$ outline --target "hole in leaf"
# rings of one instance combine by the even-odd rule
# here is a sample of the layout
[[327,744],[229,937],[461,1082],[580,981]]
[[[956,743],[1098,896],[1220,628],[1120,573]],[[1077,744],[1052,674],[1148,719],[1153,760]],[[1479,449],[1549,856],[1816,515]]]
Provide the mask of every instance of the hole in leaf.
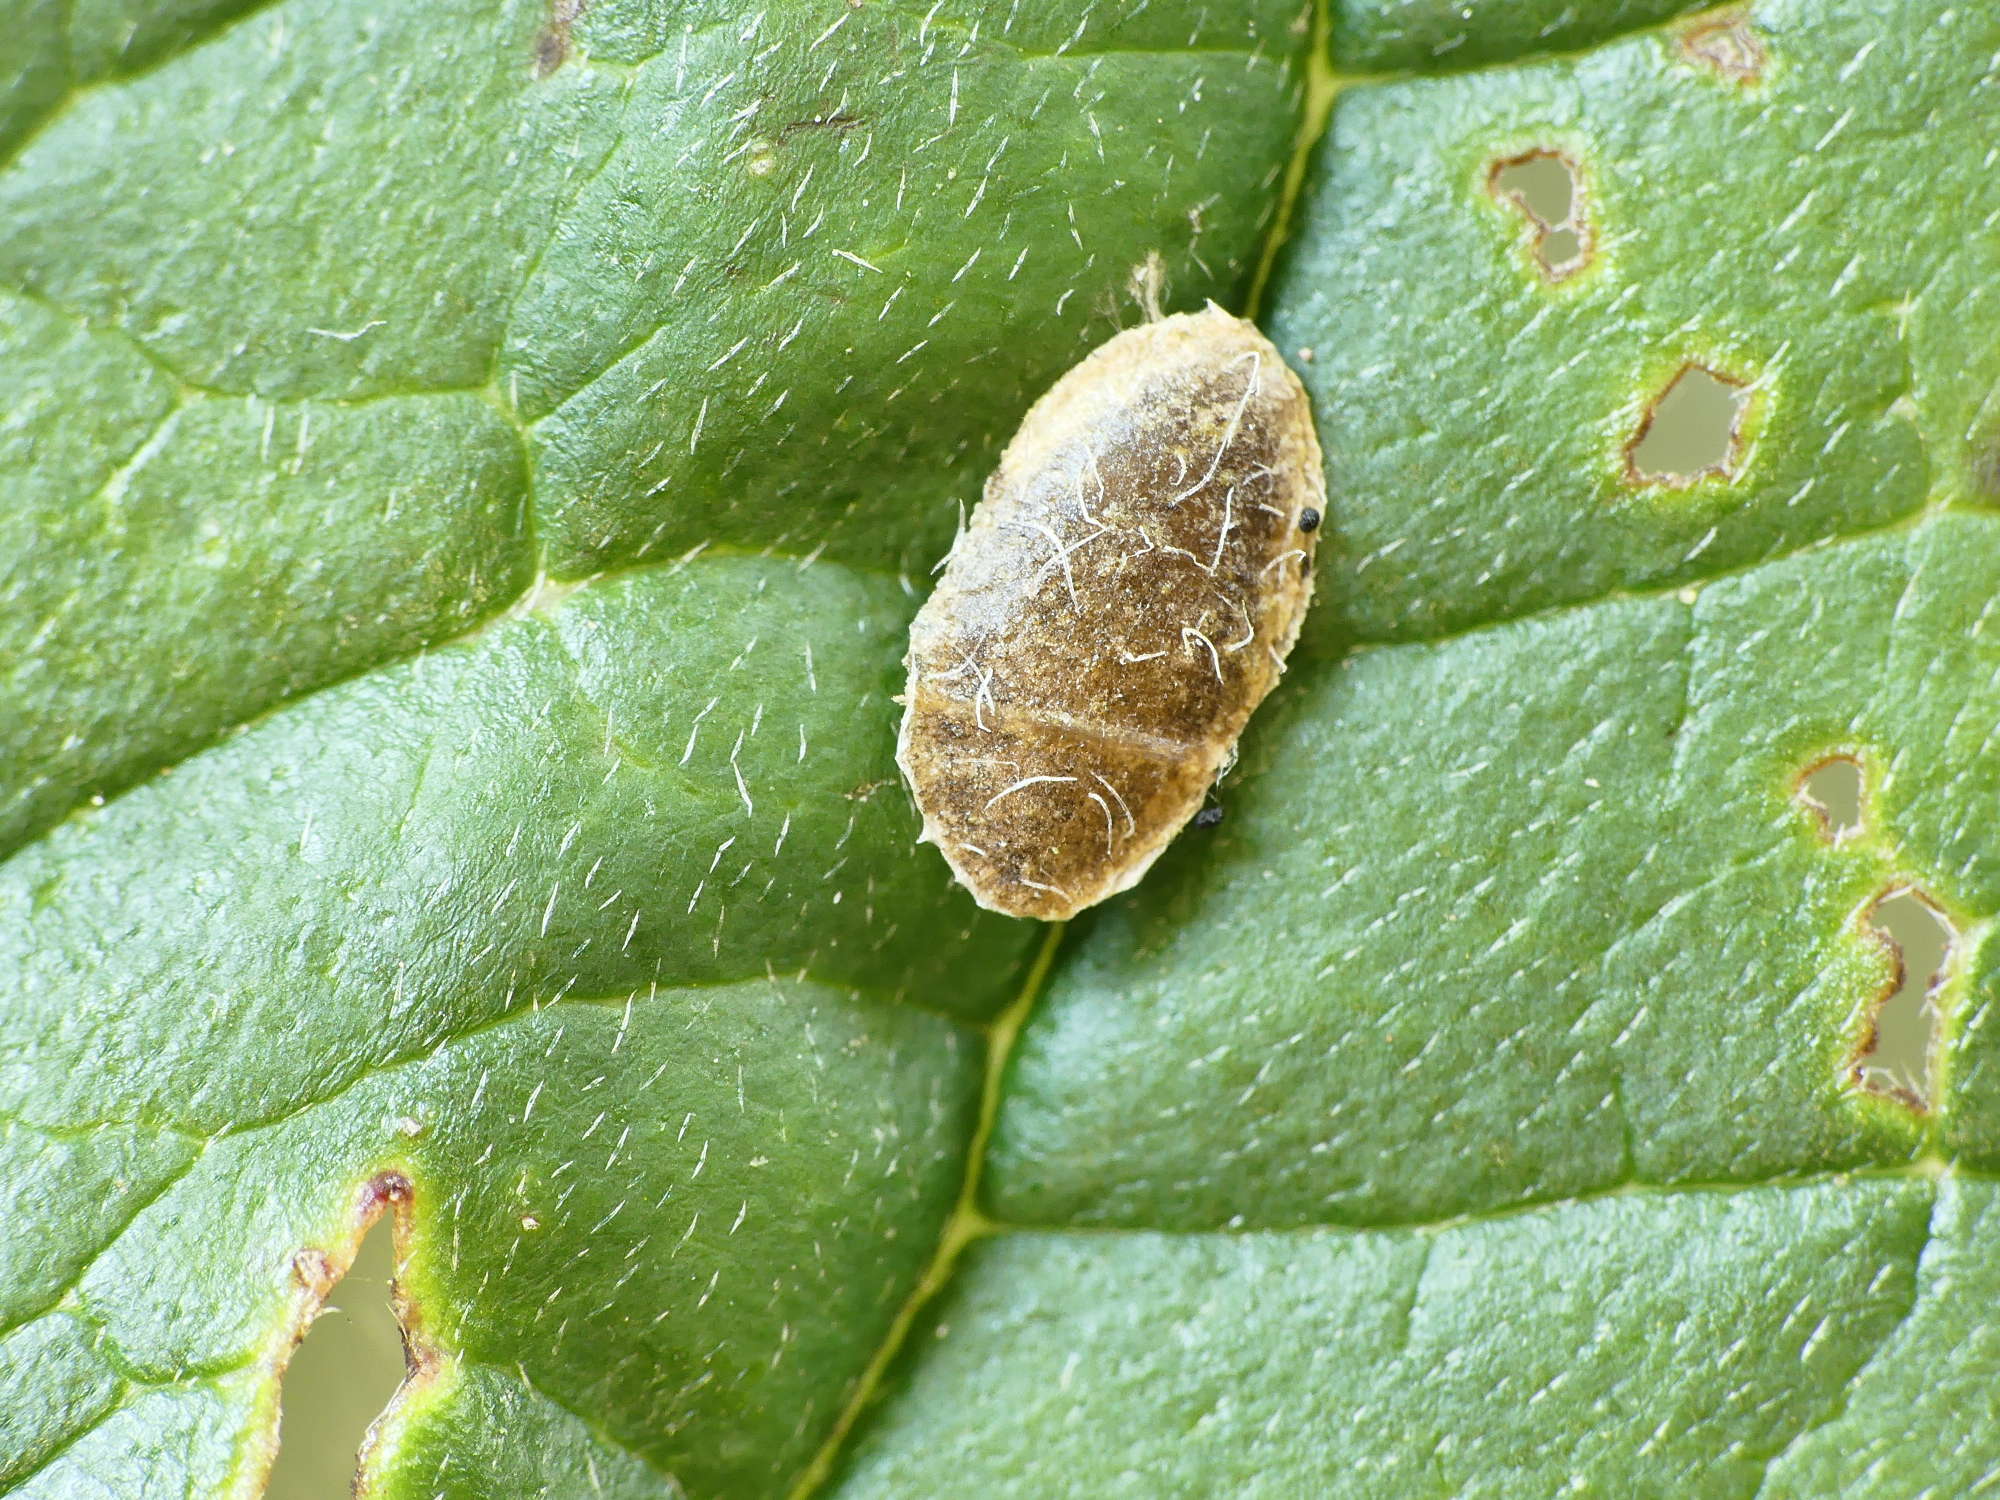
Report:
[[1742,424],[1749,398],[1747,382],[1692,363],[1684,367],[1648,411],[1626,451],[1629,481],[1682,488],[1708,475],[1733,476],[1739,456]]
[[1746,13],[1732,12],[1715,17],[1687,31],[1680,40],[1683,53],[1691,60],[1740,83],[1753,84],[1760,81],[1767,59],[1767,54]]
[[1864,1091],[1895,1100],[1922,1113],[1934,1106],[1934,1057],[1938,1020],[1938,994],[1945,982],[1959,933],[1934,899],[1915,887],[1896,887],[1880,896],[1863,917],[1871,932],[1889,951],[1896,963],[1892,984],[1877,1004],[1871,1026],[1854,1064],[1853,1079]]
[[344,1273],[323,1251],[302,1251],[296,1266],[309,1291],[324,1296],[282,1373],[280,1443],[264,1494],[266,1500],[322,1500],[351,1492],[364,1442],[409,1372],[402,1327],[395,1309],[395,1214],[381,1212],[384,1203],[405,1201],[409,1189],[400,1177],[389,1177],[370,1187],[361,1212],[373,1221]]
[[1590,256],[1581,182],[1575,163],[1561,152],[1538,150],[1495,163],[1489,172],[1488,190],[1520,211],[1535,231],[1534,252],[1541,272],[1550,282],[1561,282],[1584,268]]
[[1547,231],[1538,250],[1543,266],[1554,274],[1567,274],[1583,264],[1582,236],[1575,228],[1564,227]]
[[1865,788],[1865,771],[1860,761],[1851,755],[1835,755],[1822,760],[1802,773],[1797,784],[1797,798],[1815,816],[1823,836],[1837,845],[1864,830],[1863,803]]
[[1534,223],[1545,229],[1570,223],[1576,184],[1571,166],[1560,153],[1539,151],[1498,164],[1493,173],[1493,187],[1501,194],[1513,198]]

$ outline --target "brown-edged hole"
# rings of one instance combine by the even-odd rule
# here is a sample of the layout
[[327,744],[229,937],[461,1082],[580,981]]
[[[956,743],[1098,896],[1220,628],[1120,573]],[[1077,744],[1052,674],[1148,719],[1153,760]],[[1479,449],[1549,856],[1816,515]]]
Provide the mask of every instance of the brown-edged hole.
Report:
[[1692,363],[1684,367],[1650,407],[1627,449],[1628,478],[1634,482],[1681,488],[1709,475],[1728,477],[1735,473],[1740,455],[1742,423],[1749,398],[1747,382]]
[[1590,248],[1584,210],[1584,196],[1575,164],[1564,153],[1539,149],[1494,164],[1489,174],[1489,191],[1521,212],[1535,231],[1534,255],[1545,279],[1559,283],[1581,270],[1588,262]]
[[1929,896],[1912,886],[1886,891],[1869,910],[1865,919],[1874,934],[1898,960],[1894,985],[1877,1005],[1870,1033],[1854,1063],[1854,1077],[1864,1091],[1894,1099],[1922,1112],[1935,1104],[1934,1057],[1938,1026],[1938,992],[1944,985],[1958,935],[1949,918]]
[[401,1333],[392,1305],[391,1285],[395,1272],[394,1213],[383,1212],[375,1220],[347,1272],[341,1278],[291,1358],[282,1382],[280,1444],[264,1500],[326,1500],[351,1493],[361,1447],[371,1426],[388,1405],[407,1371]]
[[1829,842],[1840,844],[1864,831],[1865,770],[1859,760],[1849,755],[1835,755],[1822,760],[1802,773],[1797,784],[1797,798],[1815,818],[1822,834]]

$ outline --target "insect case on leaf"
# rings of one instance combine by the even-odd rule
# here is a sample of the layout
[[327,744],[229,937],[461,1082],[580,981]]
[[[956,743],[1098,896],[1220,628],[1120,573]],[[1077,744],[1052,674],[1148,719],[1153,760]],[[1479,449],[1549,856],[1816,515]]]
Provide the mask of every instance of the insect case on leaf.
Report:
[[912,626],[898,760],[923,817],[923,830],[981,906],[1012,915],[1058,921],[1132,886],[1200,807],[1254,710],[1280,676],[1312,593],[1311,556],[1324,499],[1322,462],[1305,391],[1270,343],[1251,325],[1213,306],[1122,331],[1070,370],[1029,410]]

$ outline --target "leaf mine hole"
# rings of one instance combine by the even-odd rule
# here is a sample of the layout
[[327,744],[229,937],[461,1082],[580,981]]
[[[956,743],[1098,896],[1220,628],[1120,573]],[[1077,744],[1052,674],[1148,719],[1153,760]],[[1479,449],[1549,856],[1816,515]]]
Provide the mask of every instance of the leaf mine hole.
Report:
[[339,1253],[307,1248],[294,1256],[293,1269],[305,1295],[296,1347],[280,1355],[281,1407],[276,1454],[264,1492],[266,1500],[315,1500],[350,1493],[362,1456],[380,1420],[406,1382],[419,1376],[428,1363],[410,1329],[412,1320],[397,1291],[398,1247],[411,1186],[399,1173],[383,1173],[365,1187],[355,1217],[358,1244],[343,1267]]
[[1731,11],[1705,20],[1683,33],[1680,44],[1683,55],[1691,61],[1745,86],[1760,83],[1768,59],[1763,44],[1751,25],[1747,12]]
[[1865,832],[1864,802],[1866,786],[1866,769],[1858,758],[1849,754],[1836,754],[1822,759],[1801,773],[1796,784],[1795,798],[1814,818],[1821,836],[1829,843],[1838,845]]
[[1661,394],[1651,404],[1626,449],[1627,479],[1629,483],[1684,488],[1710,475],[1733,479],[1741,457],[1743,424],[1751,393],[1748,381],[1693,363],[1684,366]]
[[1539,149],[1494,163],[1488,175],[1488,190],[1497,199],[1520,212],[1534,231],[1534,255],[1543,277],[1552,283],[1561,283],[1586,267],[1590,257],[1589,229],[1580,172],[1571,157],[1555,150]]
[[1960,934],[1935,899],[1915,886],[1895,886],[1884,891],[1863,913],[1864,928],[1892,956],[1892,979],[1878,998],[1852,1067],[1852,1080],[1862,1091],[1900,1103],[1921,1114],[1935,1107],[1935,1054],[1939,1016],[1939,995],[1947,980]]

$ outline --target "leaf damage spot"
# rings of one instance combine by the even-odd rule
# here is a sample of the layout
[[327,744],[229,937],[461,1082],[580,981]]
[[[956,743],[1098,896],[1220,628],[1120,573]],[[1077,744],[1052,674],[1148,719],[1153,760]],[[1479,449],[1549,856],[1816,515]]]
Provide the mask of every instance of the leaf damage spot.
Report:
[[[342,1483],[366,1457],[385,1416],[404,1400],[414,1383],[430,1378],[441,1362],[437,1350],[422,1336],[417,1309],[405,1294],[398,1273],[407,1256],[413,1187],[404,1173],[381,1171],[362,1185],[339,1238],[332,1247],[307,1246],[292,1254],[288,1268],[295,1289],[291,1308],[264,1357],[268,1409],[245,1454],[244,1468],[253,1478],[249,1492],[262,1493],[275,1481],[285,1493],[328,1492],[328,1484]],[[306,1440],[281,1449],[284,1424],[297,1422],[302,1412],[311,1414]],[[357,1297],[346,1309],[335,1309],[328,1300],[343,1283],[354,1287]],[[367,1293],[387,1281],[387,1307],[370,1308]]]
[[1551,284],[1563,283],[1587,267],[1592,256],[1592,238],[1581,171],[1573,158],[1555,149],[1540,148],[1496,162],[1489,168],[1487,184],[1490,195],[1521,213],[1533,231],[1533,252],[1540,274]]
[[1948,979],[1960,934],[1934,897],[1914,885],[1888,887],[1864,910],[1861,920],[1865,932],[1885,949],[1892,961],[1891,978],[1876,998],[1849,1071],[1853,1084],[1863,1092],[1892,1101],[1920,1115],[1928,1115],[1936,1104],[1936,1052],[1940,1007],[1939,996]]
[[537,78],[546,78],[559,69],[567,60],[571,52],[573,23],[585,12],[589,0],[555,0],[549,23],[537,34],[534,45],[534,70]]
[[786,123],[778,132],[777,143],[782,144],[801,133],[822,131],[842,133],[858,128],[865,123],[862,117],[850,114],[842,110],[832,110]]
[[1625,449],[1627,483],[1684,489],[1709,476],[1733,480],[1739,469],[1751,389],[1749,380],[1696,363],[1685,364],[1662,393],[1650,403],[1637,430]]
[[1144,261],[1131,267],[1128,273],[1127,289],[1148,321],[1157,322],[1163,317],[1163,305],[1166,294],[1168,274],[1164,259],[1157,250],[1149,251]]
[[1843,752],[1827,756],[1800,772],[1795,788],[1795,800],[1811,814],[1824,841],[1837,846],[1865,831],[1866,770],[1858,756]]
[[1684,32],[1680,39],[1680,50],[1688,60],[1744,86],[1761,83],[1768,56],[1761,40],[1751,25],[1747,10],[1730,10],[1707,18]]
[[849,133],[868,125],[867,119],[830,107],[786,123],[773,134],[751,136],[729,154],[728,160],[740,160],[744,171],[753,178],[769,178],[780,169],[780,151],[801,137],[826,136],[844,140]]
[[1972,469],[1973,486],[1978,495],[1985,499],[2000,500],[2000,434],[1994,434],[1975,453]]

